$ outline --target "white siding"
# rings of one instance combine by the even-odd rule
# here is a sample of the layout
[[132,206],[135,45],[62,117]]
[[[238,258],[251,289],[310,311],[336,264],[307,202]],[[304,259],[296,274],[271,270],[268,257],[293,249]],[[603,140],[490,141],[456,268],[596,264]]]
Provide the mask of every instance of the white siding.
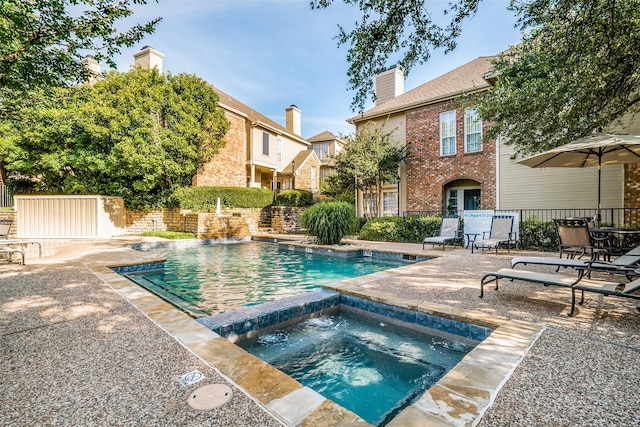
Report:
[[[498,209],[541,209],[564,208],[597,208],[598,167],[580,168],[532,168],[515,163],[523,158],[521,154],[514,159],[509,158],[514,154],[513,148],[501,144],[499,148],[499,169],[498,196],[499,204]],[[623,208],[624,188],[624,165],[610,165],[602,167],[601,204],[603,208]]]
[[606,132],[615,133],[635,135],[640,135],[640,114],[625,114],[622,119],[615,123],[608,129],[606,129]]
[[18,237],[23,238],[75,238],[108,237],[126,234],[126,222],[124,205],[121,198],[94,196],[16,196],[15,201],[17,213]]

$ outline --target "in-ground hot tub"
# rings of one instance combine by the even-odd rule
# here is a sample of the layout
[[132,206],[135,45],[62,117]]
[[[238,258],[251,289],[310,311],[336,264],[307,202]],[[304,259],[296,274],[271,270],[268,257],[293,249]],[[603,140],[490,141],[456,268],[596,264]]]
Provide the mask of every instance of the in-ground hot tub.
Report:
[[352,411],[373,425],[384,425],[423,395],[426,390],[436,383],[482,340],[493,331],[489,328],[387,305],[326,290],[320,290],[298,296],[199,319],[198,321],[223,336],[233,340],[239,346],[329,399]]

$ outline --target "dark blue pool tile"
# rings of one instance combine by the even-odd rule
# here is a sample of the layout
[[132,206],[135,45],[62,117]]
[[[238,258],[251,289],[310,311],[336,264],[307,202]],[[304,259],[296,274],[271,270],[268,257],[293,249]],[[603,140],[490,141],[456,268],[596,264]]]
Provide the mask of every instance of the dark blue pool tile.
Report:
[[260,315],[257,319],[260,329],[272,326],[278,323],[278,312],[267,312],[269,313],[264,313]]
[[298,318],[304,315],[304,310],[303,306],[296,306],[288,308],[290,314],[290,319],[293,319]]
[[151,263],[139,264],[134,265],[120,266],[110,268],[115,272],[119,274],[128,273],[133,273],[145,271],[156,270],[162,270],[166,267],[164,262],[155,262]]
[[234,332],[238,335],[242,335],[259,329],[259,323],[257,318],[250,318],[252,319],[247,319],[243,322],[239,322],[234,325]]
[[218,334],[223,337],[228,337],[232,332],[233,334],[233,326],[235,325],[222,325],[213,330]]
[[279,322],[285,322],[290,320],[293,318],[292,313],[292,311],[288,308],[284,308],[282,309],[277,311],[278,317]]
[[469,327],[469,338],[476,340],[481,341],[485,339],[489,336],[492,331],[490,328],[485,327],[477,325],[470,324]]

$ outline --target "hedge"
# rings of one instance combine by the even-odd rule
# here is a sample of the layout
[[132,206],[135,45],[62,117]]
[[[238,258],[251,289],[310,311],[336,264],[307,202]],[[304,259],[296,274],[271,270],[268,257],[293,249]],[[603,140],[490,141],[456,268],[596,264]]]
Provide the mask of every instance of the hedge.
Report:
[[558,251],[559,245],[559,240],[555,224],[554,222],[543,222],[535,217],[531,217],[521,223],[519,236],[521,248],[542,251],[547,251],[551,252]]
[[278,206],[285,206],[302,207],[311,206],[313,203],[313,193],[309,191],[303,190],[284,190],[276,196],[275,204]]
[[[398,217],[390,217],[374,218],[367,221],[362,227],[359,234],[360,238],[364,240],[396,242],[421,242],[424,237],[431,236],[440,231],[441,217],[423,217],[415,216],[410,218]],[[544,222],[532,216],[521,223],[519,232],[520,248],[532,250],[552,252],[558,251],[559,243],[556,228],[554,222]]]
[[439,231],[441,223],[441,217],[432,217],[412,216],[407,218],[403,217],[388,217],[374,218],[367,221],[362,227],[360,231],[360,238],[365,240],[399,242],[420,242],[426,237],[432,236],[434,233]]
[[175,205],[184,209],[190,209],[196,211],[209,211],[217,209],[217,199],[220,198],[221,205],[228,208],[263,208],[273,204],[274,196],[272,191],[266,189],[235,187],[184,187],[175,191],[172,196]]

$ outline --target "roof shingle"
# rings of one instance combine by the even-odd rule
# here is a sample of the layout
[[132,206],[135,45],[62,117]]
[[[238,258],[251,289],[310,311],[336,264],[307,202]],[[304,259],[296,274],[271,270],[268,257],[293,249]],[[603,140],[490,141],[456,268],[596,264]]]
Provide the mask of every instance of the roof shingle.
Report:
[[460,95],[465,92],[472,92],[488,88],[490,84],[482,77],[493,69],[492,62],[499,56],[485,56],[476,59],[444,74],[400,95],[370,109],[359,115],[348,119],[349,122],[355,123],[429,104]]

